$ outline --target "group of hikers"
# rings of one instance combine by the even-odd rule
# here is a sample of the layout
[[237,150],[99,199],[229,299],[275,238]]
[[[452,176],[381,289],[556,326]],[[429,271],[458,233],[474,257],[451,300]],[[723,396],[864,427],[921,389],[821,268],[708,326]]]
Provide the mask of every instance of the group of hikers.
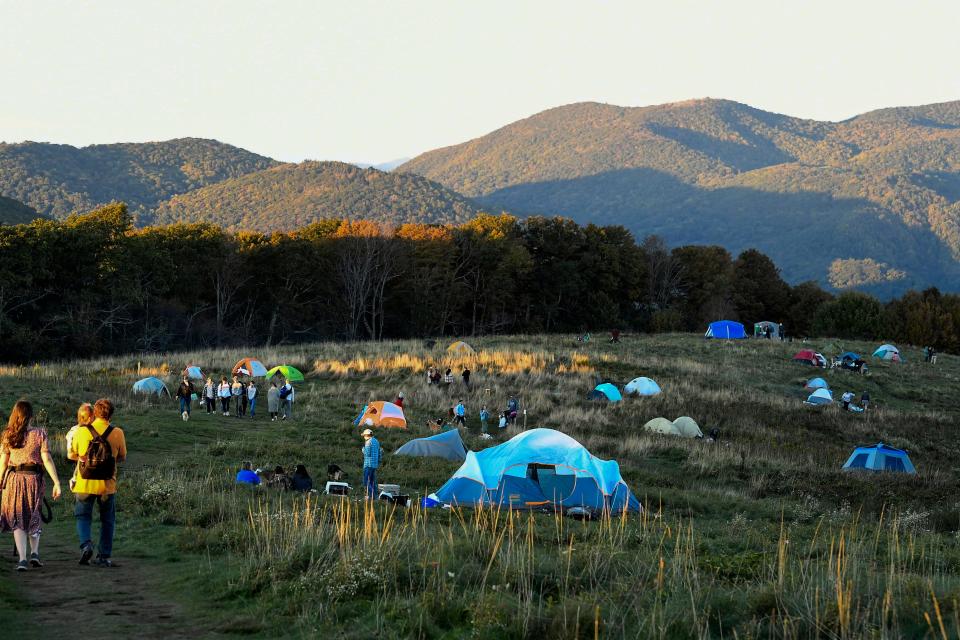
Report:
[[[442,389],[451,389],[456,380],[451,368],[448,367],[442,375],[440,369],[432,366],[428,368],[426,376],[428,386],[436,386]],[[471,370],[463,364],[460,376],[462,383],[465,388],[470,388]]]
[[[255,417],[258,389],[253,379],[243,380],[235,374],[231,383],[224,375],[218,384],[209,376],[200,391],[202,402],[207,414],[218,413],[217,401],[219,401],[219,411],[225,416],[230,416],[232,403],[235,417],[241,418],[246,416],[248,412],[251,418]],[[292,383],[287,379],[279,386],[276,379],[271,379],[267,395],[267,408],[272,421],[291,419],[295,392]],[[180,404],[180,415],[185,422],[190,417],[192,401],[197,391],[186,372],[182,378],[176,394]]]
[[[80,546],[79,565],[90,565],[96,550],[96,565],[110,568],[116,516],[117,467],[126,459],[127,449],[123,430],[111,423],[115,405],[108,399],[102,397],[93,404],[84,403],[78,409],[77,422],[66,435],[67,458],[77,463],[68,485],[75,497],[74,513]],[[18,572],[42,567],[39,546],[43,525],[53,517],[45,500],[45,471],[53,482],[52,499],[58,500],[62,492],[58,473],[50,452],[47,432],[36,422],[31,402],[20,400],[14,404],[0,442],[0,532],[12,532],[19,560],[16,566]],[[92,539],[92,521],[95,508],[99,515],[100,527],[98,546],[94,547]]]
[[[448,408],[446,416],[441,416],[427,422],[427,427],[433,431],[445,431],[456,428],[466,428],[467,407],[463,399],[459,399],[456,405]],[[511,394],[504,410],[499,413],[497,426],[500,430],[504,429],[509,425],[515,423],[520,409],[519,401]],[[488,434],[491,414],[486,404],[482,404],[479,412],[480,428],[481,434]]]

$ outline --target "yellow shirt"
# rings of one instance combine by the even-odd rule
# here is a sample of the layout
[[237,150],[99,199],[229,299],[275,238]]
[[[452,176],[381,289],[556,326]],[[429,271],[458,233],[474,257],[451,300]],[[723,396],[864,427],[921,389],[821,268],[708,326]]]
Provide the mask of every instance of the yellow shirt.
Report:
[[[109,480],[92,480],[84,479],[79,475],[79,462],[74,477],[75,484],[72,491],[76,494],[108,495],[116,493],[116,471],[113,478]],[[70,446],[70,458],[80,458],[85,455],[92,439],[90,431],[85,427],[78,427]],[[123,461],[126,457],[127,453],[124,434],[121,428],[114,427],[107,440],[118,463]],[[108,421],[98,418],[91,425],[100,436],[104,433],[109,425]]]

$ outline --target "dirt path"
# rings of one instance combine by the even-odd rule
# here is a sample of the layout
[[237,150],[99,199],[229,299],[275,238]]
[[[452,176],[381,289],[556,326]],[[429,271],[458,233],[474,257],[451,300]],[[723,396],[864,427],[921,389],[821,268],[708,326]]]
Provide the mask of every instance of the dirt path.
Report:
[[3,559],[0,568],[4,575],[0,579],[8,583],[28,607],[18,625],[16,637],[22,640],[33,638],[72,637],[80,634],[105,638],[192,638],[207,634],[201,629],[191,628],[177,605],[157,595],[158,590],[149,573],[149,568],[138,559],[117,560],[117,565],[109,569],[77,565],[78,553],[72,538],[68,539],[59,530],[43,537],[40,551],[45,567],[21,573],[14,572],[16,561],[11,552],[12,536],[4,535],[2,539]]

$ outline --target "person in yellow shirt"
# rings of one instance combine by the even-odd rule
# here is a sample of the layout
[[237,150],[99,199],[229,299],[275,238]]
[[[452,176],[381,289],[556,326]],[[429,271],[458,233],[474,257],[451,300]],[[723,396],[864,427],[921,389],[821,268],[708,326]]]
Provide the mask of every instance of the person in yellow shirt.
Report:
[[[112,566],[111,557],[115,523],[115,499],[117,475],[116,465],[126,460],[127,451],[123,430],[110,424],[115,407],[109,399],[101,398],[93,406],[94,420],[92,424],[77,430],[70,444],[68,459],[78,461],[73,480],[73,490],[76,499],[75,514],[81,546],[80,564],[88,566],[93,555],[91,528],[94,505],[99,505],[100,525],[97,565],[108,567]],[[99,451],[99,456],[87,455],[93,451]],[[105,476],[101,479],[93,479],[88,476]]]

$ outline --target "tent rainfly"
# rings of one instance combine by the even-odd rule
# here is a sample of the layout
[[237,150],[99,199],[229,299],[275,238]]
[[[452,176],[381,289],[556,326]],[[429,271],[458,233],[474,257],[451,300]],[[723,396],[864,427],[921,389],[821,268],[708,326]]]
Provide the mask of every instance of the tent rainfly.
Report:
[[458,429],[453,429],[428,437],[413,439],[402,446],[393,454],[400,456],[425,457],[438,457],[455,461],[463,461],[466,457],[466,450]]

